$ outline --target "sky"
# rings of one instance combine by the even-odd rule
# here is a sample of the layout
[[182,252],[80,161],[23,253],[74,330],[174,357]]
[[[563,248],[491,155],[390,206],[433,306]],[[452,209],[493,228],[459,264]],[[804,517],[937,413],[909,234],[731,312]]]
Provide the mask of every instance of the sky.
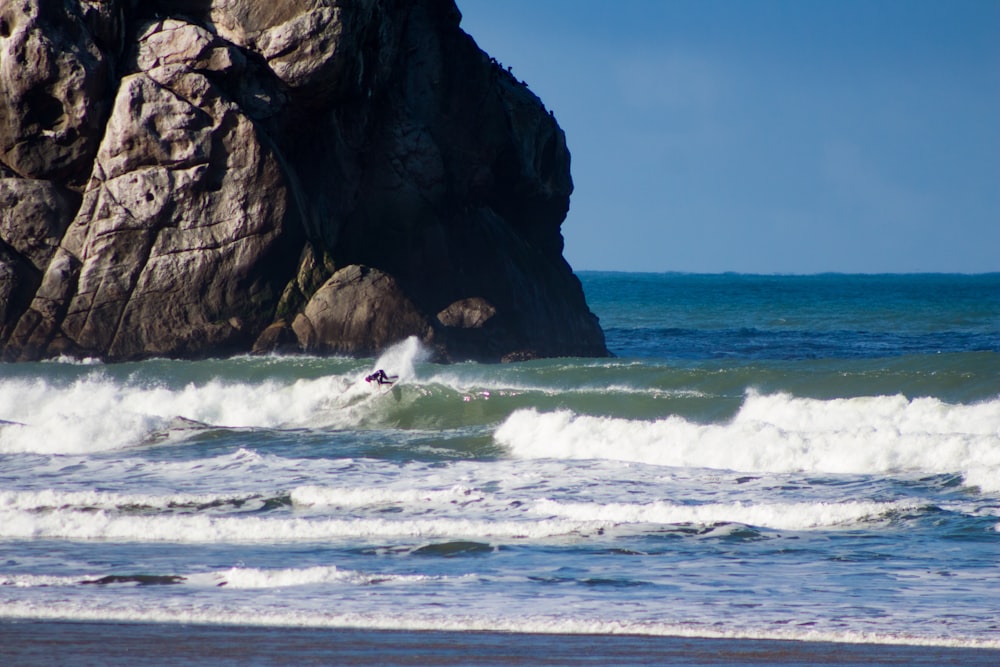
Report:
[[544,101],[566,133],[575,188],[563,228],[566,258],[575,270],[783,273],[1000,272],[1000,0],[457,0],[464,30]]

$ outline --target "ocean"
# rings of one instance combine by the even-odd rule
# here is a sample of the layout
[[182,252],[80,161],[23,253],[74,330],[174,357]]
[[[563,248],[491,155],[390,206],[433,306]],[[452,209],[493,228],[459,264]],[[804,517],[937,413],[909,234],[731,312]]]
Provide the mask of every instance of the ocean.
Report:
[[[434,365],[415,340],[403,341],[375,359],[280,356],[110,364],[72,359],[0,365],[0,622],[67,621],[412,631],[473,631],[762,639],[1000,649],[1000,275],[717,275],[580,272],[590,307],[601,319],[613,358],[560,358],[501,365]],[[392,386],[370,386],[363,378],[378,367],[400,377]]]

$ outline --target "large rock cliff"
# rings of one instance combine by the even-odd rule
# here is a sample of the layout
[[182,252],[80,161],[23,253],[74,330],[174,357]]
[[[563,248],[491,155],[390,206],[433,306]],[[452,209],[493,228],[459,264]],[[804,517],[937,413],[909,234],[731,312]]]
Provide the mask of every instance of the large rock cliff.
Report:
[[30,360],[65,354],[123,360],[154,356],[189,357],[276,350],[368,356],[405,337],[417,335],[443,360],[495,360],[567,355],[606,356],[602,332],[562,254],[561,228],[572,188],[565,135],[538,98],[485,53],[459,27],[461,17],[452,0],[99,0],[62,3],[0,0],[0,349],[5,360]]

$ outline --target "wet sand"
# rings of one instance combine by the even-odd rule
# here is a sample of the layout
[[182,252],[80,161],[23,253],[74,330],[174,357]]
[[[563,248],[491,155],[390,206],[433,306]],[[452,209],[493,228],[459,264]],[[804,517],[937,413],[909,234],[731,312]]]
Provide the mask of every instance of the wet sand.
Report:
[[545,635],[469,632],[424,632],[305,628],[40,621],[0,621],[0,664],[7,666],[36,665],[182,666],[200,665],[649,665],[993,665],[1000,664],[1000,650],[786,641],[591,635]]

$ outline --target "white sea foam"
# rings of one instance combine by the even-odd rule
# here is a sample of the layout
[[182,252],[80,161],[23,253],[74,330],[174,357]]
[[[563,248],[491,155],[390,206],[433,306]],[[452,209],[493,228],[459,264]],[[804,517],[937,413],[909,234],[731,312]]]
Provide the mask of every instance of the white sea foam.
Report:
[[0,491],[0,510],[18,510],[29,511],[47,509],[68,509],[79,508],[102,509],[114,509],[126,507],[144,507],[160,509],[177,506],[204,506],[217,504],[248,501],[256,496],[245,494],[173,494],[163,495],[141,494],[126,494],[97,491],[61,491],[46,489],[35,491]]
[[388,583],[419,583],[440,578],[424,575],[406,575],[367,573],[340,569],[335,566],[315,566],[307,568],[268,569],[254,568],[234,568],[212,574],[218,585],[224,585],[231,588],[253,589],[281,588],[320,584],[343,583],[354,585],[368,585]]
[[544,414],[532,409],[515,411],[498,429],[494,439],[517,457],[532,458],[612,459],[668,466],[716,468],[749,472],[801,472],[884,474],[899,472],[960,473],[987,492],[1000,492],[1000,399],[972,405],[952,405],[930,398],[908,400],[899,396],[823,400],[796,398],[783,394],[765,395],[750,394],[736,417],[726,424],[697,424],[675,416],[655,421],[645,421],[578,415],[566,410]]
[[[114,450],[189,436],[206,427],[243,428],[350,428],[368,418],[381,395],[363,381],[364,375],[346,374],[282,382],[271,380],[256,383],[215,380],[174,388],[131,380],[124,381],[111,378],[100,368],[69,385],[55,385],[43,379],[0,379],[0,418],[8,423],[0,422],[0,453],[87,453]],[[376,362],[406,381],[415,377],[414,365],[428,354],[414,337],[389,348]]]
[[302,568],[289,568],[275,569],[236,567],[219,571],[183,575],[183,584],[198,586],[226,587],[232,589],[269,589],[330,584],[342,584],[364,586],[380,584],[398,584],[419,583],[439,580],[443,578],[426,575],[407,575],[371,573],[342,569],[334,565]]
[[[441,580],[448,577],[424,575],[369,573],[343,569],[333,565],[302,568],[291,568],[273,569],[237,567],[219,571],[173,574],[175,585],[210,587],[226,587],[234,589],[270,589],[312,585],[335,584],[361,585],[418,583]],[[44,588],[89,585],[103,582],[104,575],[87,573],[73,576],[18,574],[0,574],[0,586],[10,586],[16,588]],[[128,585],[128,576],[125,574],[123,584]]]
[[[387,519],[377,518],[333,519],[173,514],[121,514],[115,509],[137,505],[164,509],[174,503],[207,504],[245,499],[238,496],[147,496],[92,493],[6,492],[0,497],[0,539],[108,540],[130,542],[217,543],[273,541],[313,541],[384,538],[459,538],[542,539],[576,534],[593,535],[623,524],[705,524],[734,523],[774,529],[801,530],[849,525],[881,519],[892,513],[919,508],[916,502],[713,503],[688,506],[661,501],[643,504],[568,502],[541,499],[534,502],[531,513],[538,518],[500,520],[451,518]],[[345,490],[302,487],[291,494],[305,504],[364,506],[375,504],[451,503],[456,499],[468,499],[462,490],[454,489],[430,493],[413,490],[389,492],[361,489]]]
[[[0,453],[34,452],[41,453],[87,453],[120,449],[177,437],[187,437],[208,426],[277,428],[315,424],[347,426],[357,422],[357,416],[348,409],[357,399],[344,378],[329,377],[284,384],[269,382],[254,384],[214,381],[199,385],[191,384],[181,389],[123,384],[97,375],[67,387],[51,386],[43,380],[0,382],[0,414],[19,424],[0,427]],[[359,399],[371,397],[371,392],[364,392]]]
[[429,351],[421,345],[420,340],[412,336],[387,348],[376,360],[374,368],[386,370],[389,375],[397,375],[400,381],[410,381],[416,377],[415,364],[427,360],[430,355]]
[[59,510],[41,513],[30,511],[0,510],[0,539],[36,539],[105,540],[131,542],[216,543],[275,541],[320,541],[344,539],[403,537],[414,538],[519,538],[536,539],[574,534],[598,532],[611,526],[607,523],[566,520],[519,520],[499,521],[452,519],[447,518],[403,520],[369,519],[292,519],[179,515],[157,516],[125,516],[103,511],[90,512]]
[[136,622],[286,627],[304,627],[415,631],[469,631],[550,634],[632,635],[697,638],[774,640],[991,649],[1000,649],[1000,640],[955,636],[929,636],[852,631],[768,627],[763,624],[711,625],[696,623],[669,623],[560,616],[523,615],[509,616],[436,613],[369,613],[247,607],[205,604],[169,605],[135,605],[121,599],[100,603],[68,601],[55,605],[25,601],[13,601],[0,606],[0,618],[17,619]]
[[[12,380],[0,382],[0,412],[6,419],[19,423],[0,427],[0,453],[29,452],[52,453],[76,453],[118,448],[139,443],[150,434],[165,426],[170,415],[165,415],[156,407],[163,394],[155,390],[125,391],[115,383],[93,375],[67,386],[52,386],[44,380]],[[136,409],[138,403],[148,404],[145,409]]]
[[90,366],[102,365],[104,362],[98,358],[92,357],[78,358],[65,355],[61,355],[51,359],[42,360],[41,363],[50,364]]
[[461,486],[457,486],[447,489],[432,489],[426,490],[414,489],[354,488],[323,487],[310,485],[295,488],[290,494],[293,504],[299,506],[324,506],[361,507],[377,505],[409,505],[413,504],[470,502],[483,499],[483,495],[473,489]]
[[582,521],[597,521],[614,523],[697,524],[736,523],[758,527],[785,530],[802,530],[852,525],[881,518],[891,513],[919,508],[920,504],[910,501],[886,502],[798,503],[766,503],[750,504],[741,502],[686,505],[663,502],[643,504],[619,503],[588,503],[560,502],[545,499],[534,502],[533,511],[540,515]]
[[465,394],[472,399],[523,395],[529,393],[542,394],[551,396],[564,395],[568,392],[578,395],[625,395],[646,396],[656,398],[696,398],[708,396],[705,392],[692,389],[667,389],[652,387],[635,386],[622,383],[583,385],[574,386],[570,389],[560,382],[557,375],[547,382],[542,378],[535,377],[528,381],[517,381],[501,374],[498,378],[496,371],[491,372],[481,370],[477,373],[465,372],[458,370],[439,370],[424,381],[438,384],[460,394]]
[[0,573],[0,586],[9,586],[17,588],[28,588],[45,587],[68,586],[78,585],[86,577],[74,576],[41,575],[23,574],[4,574]]

